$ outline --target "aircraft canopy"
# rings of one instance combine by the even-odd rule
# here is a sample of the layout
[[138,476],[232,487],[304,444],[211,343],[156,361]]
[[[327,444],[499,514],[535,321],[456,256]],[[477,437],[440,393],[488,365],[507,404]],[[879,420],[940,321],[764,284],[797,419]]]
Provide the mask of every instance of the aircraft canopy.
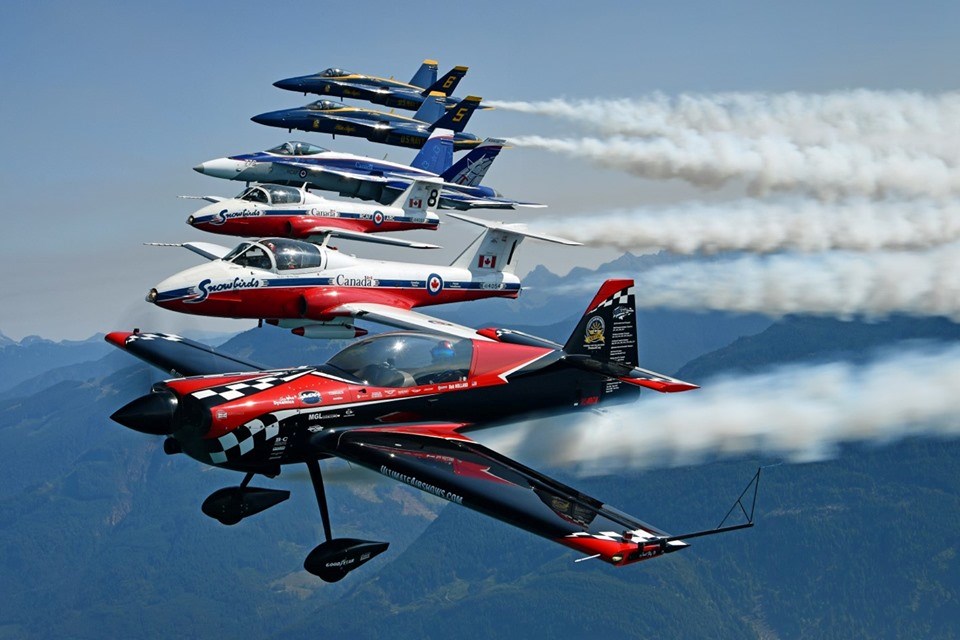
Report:
[[282,155],[297,156],[312,155],[328,151],[328,149],[310,143],[295,141],[289,141],[278,146],[267,150],[267,152]]
[[280,204],[301,204],[303,197],[301,191],[294,187],[269,184],[265,185],[258,185],[252,186],[240,194],[237,199],[252,202],[275,205]]
[[390,333],[374,336],[348,346],[328,361],[327,365],[372,385],[388,387],[402,387],[464,380],[468,377],[473,354],[473,341],[465,339],[409,333]]
[[297,269],[322,268],[323,255],[318,246],[307,242],[283,238],[268,238],[255,242],[244,242],[239,245],[222,259],[241,266],[259,269],[278,271]]
[[322,77],[341,77],[345,76],[350,75],[350,73],[341,69],[335,68],[328,68],[318,74]]
[[319,100],[305,106],[305,108],[312,111],[319,111],[339,109],[343,108],[343,105],[337,102],[330,100]]

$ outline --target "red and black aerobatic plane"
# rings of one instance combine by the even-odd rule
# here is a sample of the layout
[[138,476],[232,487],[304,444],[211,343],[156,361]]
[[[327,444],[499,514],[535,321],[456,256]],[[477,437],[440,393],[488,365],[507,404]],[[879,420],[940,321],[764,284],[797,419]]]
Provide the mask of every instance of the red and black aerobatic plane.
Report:
[[[332,537],[319,460],[341,458],[620,567],[684,548],[686,539],[752,526],[759,471],[727,515],[739,506],[746,522],[688,534],[672,536],[469,439],[468,432],[524,418],[634,400],[643,388],[669,393],[696,389],[695,385],[639,368],[633,280],[607,280],[593,299],[565,345],[506,329],[480,329],[475,339],[409,332],[384,333],[351,344],[322,365],[276,370],[217,353],[208,347],[174,335],[133,331],[109,333],[107,341],[177,377],[155,385],[152,392],[115,411],[111,419],[139,432],[166,437],[164,449],[168,454],[185,453],[200,462],[246,473],[241,485],[217,490],[203,502],[202,512],[228,525],[287,500],[290,492],[248,486],[254,475],[277,477],[283,465],[306,464],[316,493],[326,539],[307,556],[303,567],[326,581],[336,581],[385,550],[389,543]],[[747,513],[744,498],[753,486],[753,501]]]

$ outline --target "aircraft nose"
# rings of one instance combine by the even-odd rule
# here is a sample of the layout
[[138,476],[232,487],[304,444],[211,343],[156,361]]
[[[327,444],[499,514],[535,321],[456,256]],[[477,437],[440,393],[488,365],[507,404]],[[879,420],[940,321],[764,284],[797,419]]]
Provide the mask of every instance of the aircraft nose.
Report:
[[158,296],[158,290],[155,288],[151,288],[145,298],[146,301],[152,303],[156,303]]
[[205,175],[222,178],[229,179],[236,177],[238,173],[242,172],[246,166],[243,161],[227,158],[220,158],[204,162],[193,167],[193,170]]
[[175,431],[175,416],[178,406],[178,399],[171,391],[158,391],[138,398],[125,405],[110,416],[112,420],[126,427],[139,432],[151,435],[169,435]]
[[274,86],[281,89],[295,91],[300,91],[300,83],[298,78],[288,78],[286,79],[279,80],[273,83],[273,87]]
[[261,114],[252,117],[251,120],[256,123],[269,126],[284,127],[284,118],[279,112],[270,112]]

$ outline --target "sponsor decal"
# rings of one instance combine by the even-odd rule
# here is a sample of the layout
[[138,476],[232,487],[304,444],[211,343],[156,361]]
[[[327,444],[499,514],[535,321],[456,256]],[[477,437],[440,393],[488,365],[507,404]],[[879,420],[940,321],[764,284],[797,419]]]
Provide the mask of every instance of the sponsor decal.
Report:
[[273,403],[274,406],[281,406],[295,404],[297,399],[296,396],[290,395],[282,396],[274,400]]
[[216,419],[219,420],[223,420],[227,419],[228,415],[227,411],[221,409],[216,412]]
[[621,320],[625,319],[629,317],[634,313],[634,309],[630,307],[624,306],[619,306],[613,310],[612,316],[616,320]]
[[426,282],[426,288],[429,295],[438,295],[442,291],[444,283],[442,278],[437,274],[430,274]]
[[352,277],[341,274],[333,278],[333,283],[339,286],[358,287],[378,287],[379,281],[368,275],[357,277]]
[[605,342],[604,331],[605,333],[605,324],[603,320],[600,316],[594,316],[589,319],[586,325],[584,340],[584,345],[594,345],[598,346]]
[[322,398],[321,394],[317,391],[313,390],[306,390],[299,393],[299,398],[301,402],[305,404],[310,405],[318,404],[322,402]]
[[373,221],[376,226],[381,225],[384,221],[384,214],[380,211],[376,211],[373,215]]
[[204,279],[198,284],[196,288],[198,292],[193,299],[185,300],[188,303],[199,303],[205,301],[211,294],[224,291],[257,288],[261,287],[261,281],[254,277],[247,279],[238,277],[230,281],[214,283],[211,279]]
[[224,209],[214,215],[212,221],[211,219],[210,224],[218,226],[222,225],[228,220],[239,218],[255,217],[259,217],[263,215],[260,211],[255,209],[253,210],[244,208],[243,210],[230,212],[228,209]]
[[496,255],[478,255],[478,268],[493,269],[496,267]]
[[414,477],[403,474],[382,465],[380,469],[381,474],[399,481],[452,502],[459,504],[463,504],[463,498],[458,495],[420,480]]

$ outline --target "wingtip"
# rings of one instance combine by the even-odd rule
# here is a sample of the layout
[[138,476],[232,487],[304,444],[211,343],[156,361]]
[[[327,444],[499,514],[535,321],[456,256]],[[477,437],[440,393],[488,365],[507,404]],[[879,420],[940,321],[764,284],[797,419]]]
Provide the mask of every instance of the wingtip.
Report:
[[105,341],[120,348],[125,348],[125,345],[128,338],[136,333],[136,331],[132,332],[115,331],[109,333],[104,336]]

